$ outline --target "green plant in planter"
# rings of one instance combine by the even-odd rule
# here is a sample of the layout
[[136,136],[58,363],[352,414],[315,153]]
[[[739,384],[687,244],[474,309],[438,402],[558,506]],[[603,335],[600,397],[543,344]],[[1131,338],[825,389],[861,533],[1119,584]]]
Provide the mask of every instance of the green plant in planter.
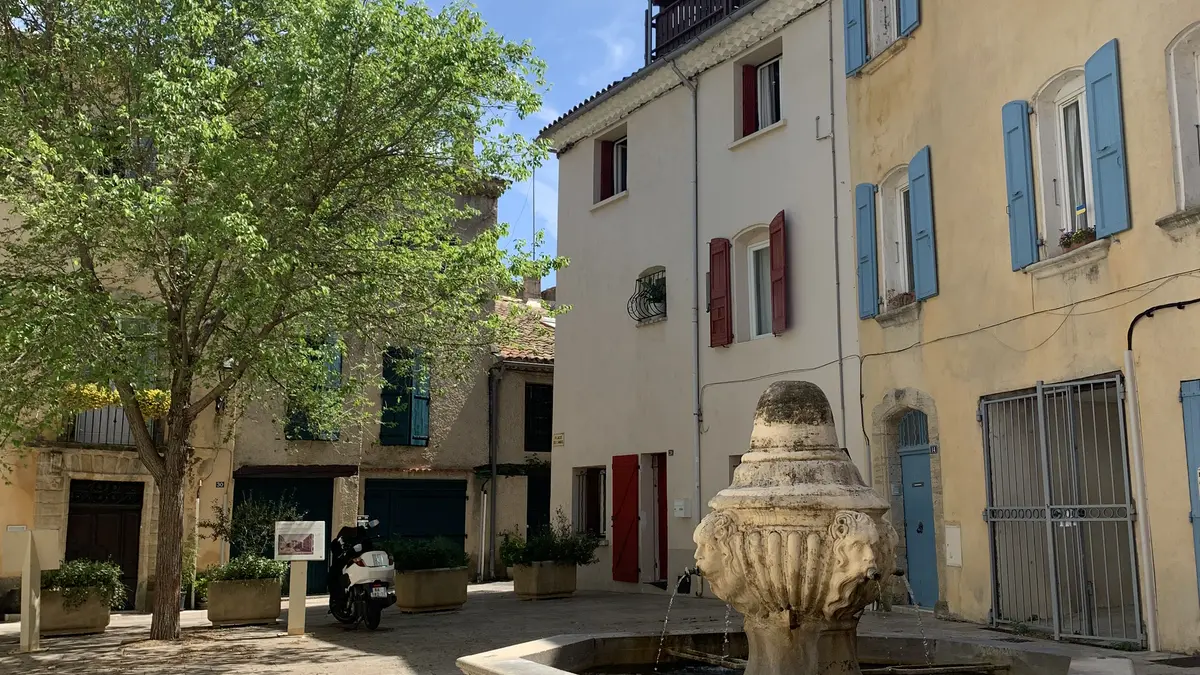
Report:
[[122,572],[121,567],[110,561],[103,562],[81,559],[63,562],[59,569],[43,571],[41,585],[43,591],[58,591],[62,594],[64,606],[69,609],[77,608],[83,605],[90,596],[95,596],[112,609],[121,609],[127,600],[127,590],[121,580]]
[[468,566],[469,557],[461,543],[442,538],[436,539],[398,539],[385,542],[379,546],[393,557],[396,572],[455,568]]
[[560,507],[556,514],[555,522],[552,526],[532,533],[527,540],[516,531],[507,531],[503,533],[500,549],[501,560],[506,566],[529,565],[535,562],[552,562],[560,564],[583,566],[598,562],[595,553],[601,542],[601,538],[594,534],[575,531]]
[[666,302],[666,278],[657,278],[648,280],[644,282],[644,289],[647,300],[651,303],[661,304]]
[[1077,247],[1092,242],[1096,240],[1096,232],[1094,228],[1087,227],[1071,232],[1063,232],[1059,239],[1060,248],[1065,250]]
[[195,578],[194,587],[196,602],[202,602],[207,600],[208,585],[213,573],[213,568],[198,571]]
[[232,559],[223,565],[217,566],[206,571],[207,576],[205,589],[207,593],[207,584],[213,581],[230,581],[275,579],[281,582],[288,568],[287,562],[274,560],[251,554],[244,554]]

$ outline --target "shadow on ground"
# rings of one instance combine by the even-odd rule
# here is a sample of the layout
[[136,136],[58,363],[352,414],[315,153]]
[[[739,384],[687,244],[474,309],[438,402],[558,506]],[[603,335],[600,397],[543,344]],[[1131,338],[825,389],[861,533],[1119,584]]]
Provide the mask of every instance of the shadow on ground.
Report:
[[[98,637],[43,638],[43,651],[33,655],[11,655],[18,645],[14,631],[0,632],[0,672],[73,674],[80,673],[170,673],[184,675],[207,673],[303,673],[452,675],[459,672],[454,664],[457,657],[554,635],[585,632],[660,631],[668,599],[660,595],[624,595],[581,593],[572,599],[532,603],[519,601],[507,586],[474,591],[462,611],[408,616],[391,609],[385,612],[380,630],[349,629],[335,622],[323,606],[311,605],[306,614],[307,632],[305,637],[286,636],[286,614],[277,626],[224,629],[208,628],[201,612],[185,613],[183,639],[175,643],[146,642],[150,617],[141,615],[115,617],[108,631]],[[717,630],[725,625],[725,605],[709,600],[676,601],[671,622],[672,630],[700,629]]]

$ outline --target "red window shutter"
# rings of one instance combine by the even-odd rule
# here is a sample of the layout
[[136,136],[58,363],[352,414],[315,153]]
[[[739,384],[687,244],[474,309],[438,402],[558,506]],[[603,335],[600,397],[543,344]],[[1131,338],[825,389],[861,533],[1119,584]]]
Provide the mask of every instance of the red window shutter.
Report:
[[600,200],[608,199],[614,195],[614,143],[611,141],[601,141],[600,182]]
[[710,319],[710,347],[718,347],[729,345],[733,340],[731,301],[730,254],[731,244],[728,239],[718,238],[710,241],[710,269],[709,273]]
[[742,136],[750,135],[758,130],[758,101],[757,86],[758,70],[756,65],[743,65],[742,70]]
[[786,241],[785,214],[781,210],[771,222],[769,228],[769,238],[772,314],[772,334],[779,335],[787,329],[788,316],[787,289],[787,273],[788,263]]
[[612,527],[612,573],[614,581],[633,583],[639,582],[638,522],[638,455],[623,455],[612,457],[613,522]]

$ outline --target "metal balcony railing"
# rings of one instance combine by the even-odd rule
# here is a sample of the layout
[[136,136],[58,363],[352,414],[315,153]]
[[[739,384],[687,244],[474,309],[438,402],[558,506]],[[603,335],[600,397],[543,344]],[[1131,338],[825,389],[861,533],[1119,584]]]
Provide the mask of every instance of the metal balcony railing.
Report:
[[[60,441],[90,445],[134,446],[135,442],[129,421],[122,407],[114,405],[82,412],[70,419],[67,428]],[[148,423],[152,438],[159,441],[155,422],[151,421]]]
[[666,317],[667,306],[665,269],[641,276],[637,279],[634,293],[628,301],[627,310],[631,318],[640,323],[648,322],[661,317]]
[[663,0],[657,13],[647,17],[647,62],[653,61],[679,48],[741,7],[746,0]]

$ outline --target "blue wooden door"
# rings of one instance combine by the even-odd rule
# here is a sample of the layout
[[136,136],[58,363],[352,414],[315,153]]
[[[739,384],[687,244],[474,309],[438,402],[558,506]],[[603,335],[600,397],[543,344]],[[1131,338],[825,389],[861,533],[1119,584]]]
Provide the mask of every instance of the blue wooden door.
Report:
[[932,608],[938,600],[938,575],[930,455],[934,450],[929,441],[928,420],[924,413],[915,410],[906,413],[899,423],[899,452],[901,459],[901,473],[907,569],[906,573],[912,588],[914,602],[923,608]]
[[1183,416],[1185,436],[1186,455],[1188,466],[1187,483],[1190,496],[1191,510],[1189,517],[1192,524],[1197,570],[1197,580],[1200,585],[1200,379],[1182,382],[1180,398],[1183,406]]
[[924,452],[915,452],[902,455],[902,471],[907,563],[907,574],[913,589],[914,602],[925,608],[932,608],[938,599],[938,579],[930,457],[927,447]]

